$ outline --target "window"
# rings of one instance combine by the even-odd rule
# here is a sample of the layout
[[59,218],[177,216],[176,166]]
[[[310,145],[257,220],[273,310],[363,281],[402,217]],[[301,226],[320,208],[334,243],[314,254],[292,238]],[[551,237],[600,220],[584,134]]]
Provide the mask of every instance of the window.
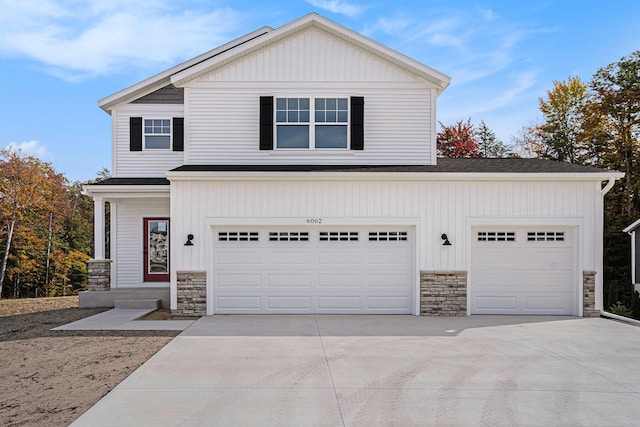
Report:
[[[275,114],[276,118],[276,147],[280,149],[348,149],[348,130],[349,104],[347,98],[276,98]],[[313,111],[310,109],[313,104]]]
[[408,233],[402,231],[400,232],[369,232],[369,241],[407,241]]
[[477,237],[479,242],[497,242],[495,241],[502,242],[511,242],[515,241],[515,232],[478,232]]
[[269,241],[309,241],[309,232],[269,232]]
[[219,232],[218,237],[219,241],[258,241],[259,237],[258,232]]
[[347,231],[343,232],[319,232],[319,241],[358,241],[359,237],[359,232],[350,232]]
[[543,231],[539,232],[527,232],[527,241],[546,241],[544,242],[553,241],[564,241],[564,232],[554,232],[550,231],[546,232]]
[[171,149],[171,119],[144,119],[144,149]]

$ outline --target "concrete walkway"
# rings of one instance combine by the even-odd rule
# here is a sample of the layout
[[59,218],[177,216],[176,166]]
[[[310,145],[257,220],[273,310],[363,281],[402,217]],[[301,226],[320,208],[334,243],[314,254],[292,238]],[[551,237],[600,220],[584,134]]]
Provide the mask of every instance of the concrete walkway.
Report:
[[222,316],[203,317],[167,345],[71,425],[76,426],[444,426],[637,426],[640,419],[640,328],[602,318],[477,316],[461,318],[439,318],[398,316]]
[[64,325],[51,329],[53,330],[144,330],[183,331],[194,323],[196,320],[136,320],[156,310],[154,309],[113,309]]

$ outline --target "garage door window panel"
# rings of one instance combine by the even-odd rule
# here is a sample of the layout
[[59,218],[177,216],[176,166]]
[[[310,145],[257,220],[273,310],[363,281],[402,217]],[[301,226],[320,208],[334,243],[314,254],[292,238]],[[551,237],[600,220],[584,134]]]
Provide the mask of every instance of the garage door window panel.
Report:
[[231,231],[233,232],[218,232],[218,240],[221,241],[247,242],[250,241],[259,241],[259,236],[258,232]]
[[359,232],[353,232],[345,231],[343,232],[319,232],[319,241],[359,241]]

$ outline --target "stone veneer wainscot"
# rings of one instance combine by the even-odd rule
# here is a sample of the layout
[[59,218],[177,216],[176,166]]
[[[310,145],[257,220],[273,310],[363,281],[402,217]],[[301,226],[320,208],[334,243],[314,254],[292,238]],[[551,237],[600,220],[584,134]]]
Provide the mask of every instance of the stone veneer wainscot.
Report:
[[426,316],[467,316],[467,271],[421,271],[420,276],[420,314]]
[[89,291],[109,291],[111,286],[111,260],[102,260],[92,259],[87,261],[87,264]]
[[201,316],[206,315],[206,271],[177,271],[177,308],[173,313],[182,316]]
[[595,309],[595,278],[596,272],[590,271],[583,271],[583,317],[600,317],[600,311]]

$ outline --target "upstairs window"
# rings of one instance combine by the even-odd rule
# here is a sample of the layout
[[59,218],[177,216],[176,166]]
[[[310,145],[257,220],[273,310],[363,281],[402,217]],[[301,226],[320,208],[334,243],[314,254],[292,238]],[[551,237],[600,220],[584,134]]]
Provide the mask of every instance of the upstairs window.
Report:
[[275,118],[276,124],[276,148],[281,149],[348,149],[349,102],[347,98],[276,98]]
[[144,149],[171,149],[171,120],[167,119],[144,119]]
[[184,118],[180,117],[174,117],[171,119],[154,119],[138,117],[130,117],[129,122],[129,151],[158,150],[184,151]]

